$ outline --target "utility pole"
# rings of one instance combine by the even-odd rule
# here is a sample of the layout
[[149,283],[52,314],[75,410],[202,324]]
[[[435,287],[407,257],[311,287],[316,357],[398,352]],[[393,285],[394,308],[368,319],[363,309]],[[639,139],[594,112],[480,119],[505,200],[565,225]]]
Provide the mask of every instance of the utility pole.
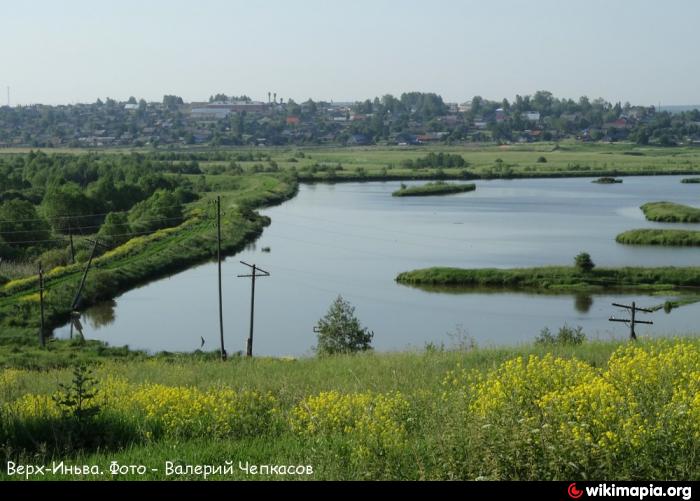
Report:
[[223,315],[222,300],[222,285],[221,262],[221,197],[217,196],[216,202],[217,210],[217,251],[218,273],[218,291],[219,313],[220,335],[221,357],[222,360],[226,360],[227,356],[224,345]]
[[92,241],[93,245],[88,261],[83,273],[79,287],[75,294],[74,299],[71,305],[71,310],[73,310],[77,307],[86,279],[89,270],[96,251],[96,249],[99,244],[98,240]]
[[651,321],[644,321],[636,319],[636,312],[653,313],[653,310],[646,309],[637,307],[635,301],[630,305],[624,305],[616,303],[612,303],[612,305],[617,307],[624,308],[630,310],[631,318],[629,319],[616,319],[615,317],[611,317],[608,321],[615,322],[629,323],[630,327],[630,340],[637,340],[635,329],[635,324],[647,324],[651,325],[654,323]]
[[88,261],[83,273],[82,277],[71,306],[71,340],[74,326],[77,329],[82,339],[84,339],[84,336],[82,332],[82,326],[80,322],[80,313],[76,310],[79,303],[81,294],[84,287],[88,272],[90,268],[98,245],[101,245],[97,239],[93,240],[87,240],[94,244],[93,245]]
[[43,293],[44,291],[43,270],[41,262],[39,264],[39,289],[40,309],[40,313],[41,317],[40,326],[39,338],[41,348],[45,347],[45,331],[44,308],[44,297]]
[[252,357],[253,336],[254,326],[254,309],[255,287],[255,283],[256,277],[265,277],[270,276],[270,273],[256,266],[255,264],[251,265],[245,262],[239,261],[244,265],[252,269],[252,274],[246,275],[238,275],[238,277],[250,277],[252,286],[251,293],[250,329],[249,337],[247,341],[247,356]]
[[75,264],[75,252],[74,248],[73,235],[72,229],[73,228],[69,227],[69,233],[70,247],[72,264]]

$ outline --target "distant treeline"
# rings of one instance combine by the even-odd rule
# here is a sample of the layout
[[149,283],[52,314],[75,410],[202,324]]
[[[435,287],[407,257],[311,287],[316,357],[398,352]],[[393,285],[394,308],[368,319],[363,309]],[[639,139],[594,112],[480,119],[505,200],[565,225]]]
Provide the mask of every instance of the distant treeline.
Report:
[[402,161],[401,166],[408,168],[459,168],[468,166],[468,164],[461,155],[445,153],[435,153],[431,152],[427,155],[414,160],[408,159]]

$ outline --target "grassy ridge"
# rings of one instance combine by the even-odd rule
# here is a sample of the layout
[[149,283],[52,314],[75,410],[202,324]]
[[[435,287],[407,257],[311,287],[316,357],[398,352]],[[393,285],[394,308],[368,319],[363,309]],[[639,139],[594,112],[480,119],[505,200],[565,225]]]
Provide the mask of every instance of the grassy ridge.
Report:
[[483,269],[468,269],[437,267],[415,270],[401,273],[395,278],[398,282],[411,285],[432,285],[541,290],[584,291],[602,290],[611,288],[660,291],[691,287],[700,287],[700,267],[654,267],[596,268],[590,272],[585,273],[574,267],[550,267],[508,269],[487,268]]
[[660,202],[653,202],[642,205],[641,208],[647,220],[652,221],[659,222],[700,223],[700,209],[676,203],[662,201]]
[[630,245],[649,245],[672,246],[700,246],[700,231],[686,230],[645,229],[636,229],[627,231],[617,235],[616,240],[618,243]]
[[406,187],[404,186],[392,193],[392,196],[397,197],[420,196],[445,195],[473,191],[477,188],[475,184],[452,184],[441,182],[436,182],[434,183],[430,183],[420,186]]
[[[224,363],[197,356],[122,362],[107,361],[94,366],[99,413],[72,436],[55,433],[70,425],[51,399],[59,383],[70,383],[70,370],[32,371],[0,370],[0,440],[6,460],[47,463],[56,458],[70,464],[97,464],[107,473],[97,478],[107,479],[110,461],[147,466],[146,476],[126,475],[120,479],[202,479],[201,474],[165,477],[164,463],[219,465],[233,459],[232,473],[211,478],[364,479],[569,479],[577,475],[589,478],[624,479],[656,478],[681,480],[698,479],[699,409],[697,373],[700,369],[700,341],[696,338],[637,342],[593,341],[578,345],[524,345],[508,348],[474,349],[435,349],[402,353],[354,355],[293,360],[233,358]],[[237,467],[239,462],[261,465],[313,465],[313,476],[247,475]],[[8,479],[2,461],[0,479]],[[75,478],[65,475],[45,479]]]

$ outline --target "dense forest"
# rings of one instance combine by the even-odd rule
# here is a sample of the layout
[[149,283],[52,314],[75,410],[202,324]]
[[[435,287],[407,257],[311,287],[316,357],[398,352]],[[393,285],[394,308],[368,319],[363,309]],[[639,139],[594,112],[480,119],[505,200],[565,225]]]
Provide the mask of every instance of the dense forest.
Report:
[[3,260],[24,261],[37,258],[49,266],[65,265],[76,259],[81,260],[88,251],[89,244],[84,237],[95,234],[100,240],[102,251],[120,244],[135,235],[144,234],[181,223],[183,219],[183,205],[196,199],[201,186],[181,174],[201,173],[196,161],[180,163],[176,167],[170,162],[154,160],[140,154],[122,155],[47,155],[41,152],[32,152],[27,155],[0,158],[0,256]]

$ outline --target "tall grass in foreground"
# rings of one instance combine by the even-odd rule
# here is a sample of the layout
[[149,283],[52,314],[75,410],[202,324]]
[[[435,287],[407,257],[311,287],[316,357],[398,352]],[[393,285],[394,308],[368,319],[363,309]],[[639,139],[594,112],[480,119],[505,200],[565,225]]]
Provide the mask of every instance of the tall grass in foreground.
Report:
[[[634,343],[592,342],[580,345],[526,346],[508,349],[420,352],[382,355],[372,354],[289,361],[264,359],[221,362],[174,361],[112,362],[94,368],[98,384],[95,402],[99,410],[78,449],[55,438],[69,418],[51,396],[58,382],[70,379],[70,371],[44,373],[7,369],[0,376],[1,413],[0,441],[6,457],[19,459],[40,456],[108,465],[112,459],[159,467],[168,459],[194,464],[219,464],[231,459],[268,464],[312,464],[317,478],[487,479],[700,479],[700,341],[695,338]],[[162,473],[149,473],[150,478],[162,478]]]

